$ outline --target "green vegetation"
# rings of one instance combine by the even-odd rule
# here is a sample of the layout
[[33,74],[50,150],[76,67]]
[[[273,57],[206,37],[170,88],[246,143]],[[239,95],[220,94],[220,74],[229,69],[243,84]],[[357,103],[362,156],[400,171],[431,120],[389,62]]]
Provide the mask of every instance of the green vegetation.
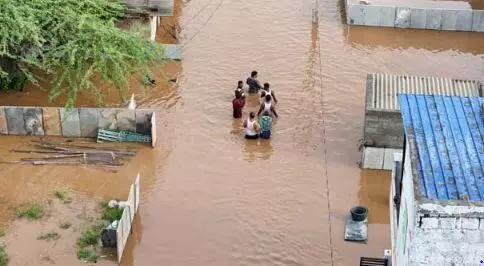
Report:
[[77,243],[78,245],[79,246],[83,248],[89,246],[98,244],[100,239],[100,234],[103,228],[104,228],[104,224],[103,223],[99,223],[90,227],[89,229],[82,233],[81,237],[79,238]]
[[29,207],[24,208],[18,211],[17,212],[16,214],[18,218],[25,218],[29,220],[36,220],[41,218],[44,216],[45,212],[42,206],[36,203],[33,203],[29,205]]
[[58,233],[54,232],[50,232],[39,236],[37,239],[40,240],[45,240],[47,241],[56,240],[60,238],[60,235]]
[[96,250],[96,246],[99,244],[101,236],[101,232],[105,225],[106,224],[100,223],[91,226],[88,230],[84,231],[80,237],[77,242],[77,254],[79,259],[84,260],[90,262],[96,262],[100,255]]
[[0,266],[7,266],[9,260],[4,248],[5,247],[0,246]]
[[69,222],[64,222],[62,223],[58,226],[62,229],[67,229],[71,227],[73,225]]
[[[164,48],[154,42],[140,38],[142,34],[135,34],[117,27],[116,23],[125,18],[125,9],[122,1],[104,0],[0,0],[0,89],[22,89],[28,81],[43,89],[49,89],[49,99],[54,100],[63,95],[67,96],[65,106],[73,107],[79,92],[87,92],[101,103],[108,91],[100,88],[116,88],[124,99],[124,92],[128,85],[129,74],[144,74],[149,72],[149,66],[161,61]],[[40,80],[50,80],[49,88],[42,88]],[[97,86],[98,82],[106,86]]]
[[89,262],[96,262],[100,256],[100,252],[101,232],[108,222],[111,223],[116,220],[120,220],[124,209],[116,207],[114,208],[109,208],[108,201],[102,201],[100,204],[102,211],[102,222],[93,225],[81,234],[81,237],[77,241],[77,255],[79,259]]
[[110,223],[111,223],[116,220],[120,220],[122,216],[124,208],[119,208],[115,207],[117,208],[104,208],[103,211],[103,216],[102,218]]
[[97,262],[97,261],[100,256],[97,252],[91,250],[86,248],[79,248],[77,251],[77,255],[79,259],[88,262]]
[[55,192],[55,196],[59,199],[65,203],[70,203],[72,202],[72,198],[68,192],[64,190],[60,190]]

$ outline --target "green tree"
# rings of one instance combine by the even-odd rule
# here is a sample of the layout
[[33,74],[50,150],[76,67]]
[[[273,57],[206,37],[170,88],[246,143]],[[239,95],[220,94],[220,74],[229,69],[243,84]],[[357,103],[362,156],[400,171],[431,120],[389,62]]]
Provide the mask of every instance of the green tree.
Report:
[[92,82],[97,80],[119,90],[123,98],[124,91],[128,86],[127,75],[147,72],[150,65],[161,61],[163,50],[162,46],[151,41],[140,38],[137,34],[118,28],[115,23],[125,18],[125,6],[118,0],[0,0],[0,89],[22,89],[27,80],[39,86],[38,81],[47,74],[50,79],[49,99],[53,100],[64,94],[67,95],[66,107],[72,107],[79,92],[88,91],[95,99],[102,100],[103,92]]

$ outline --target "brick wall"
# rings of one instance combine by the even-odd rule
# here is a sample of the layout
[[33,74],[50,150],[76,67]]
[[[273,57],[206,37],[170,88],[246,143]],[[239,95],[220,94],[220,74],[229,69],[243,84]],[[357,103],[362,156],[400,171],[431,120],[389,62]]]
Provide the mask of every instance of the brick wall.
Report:
[[421,217],[421,223],[413,233],[411,246],[409,252],[410,265],[479,265],[480,260],[484,260],[484,218],[448,217]]

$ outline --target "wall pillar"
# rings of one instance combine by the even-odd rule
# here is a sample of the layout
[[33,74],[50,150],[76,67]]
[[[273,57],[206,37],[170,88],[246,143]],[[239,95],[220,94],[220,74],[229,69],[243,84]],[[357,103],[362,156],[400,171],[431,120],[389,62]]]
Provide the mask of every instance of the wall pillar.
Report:
[[154,41],[155,41],[156,37],[157,26],[158,22],[158,18],[157,16],[153,16],[152,18],[151,16],[151,40]]

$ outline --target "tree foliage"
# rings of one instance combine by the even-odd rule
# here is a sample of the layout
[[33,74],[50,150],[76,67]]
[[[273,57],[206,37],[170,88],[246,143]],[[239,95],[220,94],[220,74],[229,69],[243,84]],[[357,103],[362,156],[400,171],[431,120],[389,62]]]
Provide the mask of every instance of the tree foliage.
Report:
[[103,95],[103,91],[95,85],[93,81],[98,80],[116,88],[124,95],[123,90],[128,87],[126,75],[145,72],[149,66],[161,60],[163,50],[161,46],[151,41],[141,39],[137,35],[117,27],[116,22],[125,17],[125,6],[117,0],[0,0],[0,86],[12,88],[24,86],[26,80],[38,85],[41,78],[47,74],[52,77],[48,99],[53,100],[64,94],[68,95],[66,105],[72,107],[79,92],[87,91],[98,99]]

